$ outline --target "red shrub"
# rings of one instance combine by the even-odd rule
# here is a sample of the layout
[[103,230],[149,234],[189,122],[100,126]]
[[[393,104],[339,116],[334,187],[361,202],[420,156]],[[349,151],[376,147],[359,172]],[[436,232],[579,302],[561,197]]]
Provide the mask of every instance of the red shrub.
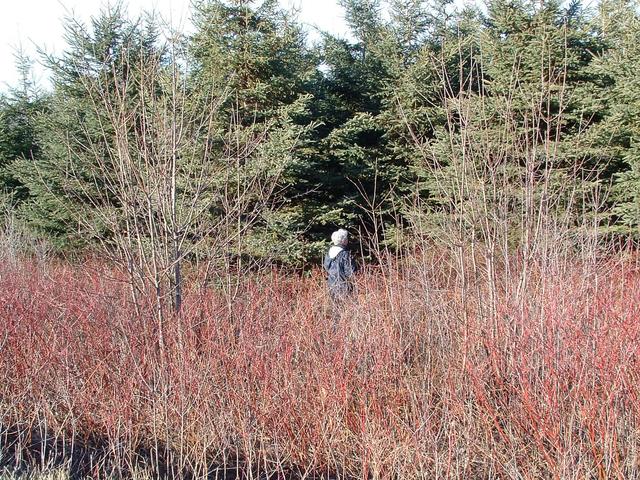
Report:
[[640,274],[622,260],[600,264],[588,282],[579,263],[561,275],[546,276],[533,269],[526,299],[518,299],[513,284],[501,288],[495,305],[489,305],[480,279],[475,294],[464,296],[457,278],[436,265],[429,271],[407,268],[362,274],[357,294],[338,317],[326,303],[323,280],[317,275],[309,279],[273,274],[247,280],[233,298],[212,288],[188,290],[182,314],[163,319],[164,346],[158,344],[158,323],[151,305],[143,305],[137,316],[122,276],[98,265],[37,267],[29,264],[0,267],[0,409],[4,466],[66,462],[73,468],[125,475],[140,467],[174,476],[237,472],[238,476],[338,476],[344,478],[630,477],[637,474],[640,319]]

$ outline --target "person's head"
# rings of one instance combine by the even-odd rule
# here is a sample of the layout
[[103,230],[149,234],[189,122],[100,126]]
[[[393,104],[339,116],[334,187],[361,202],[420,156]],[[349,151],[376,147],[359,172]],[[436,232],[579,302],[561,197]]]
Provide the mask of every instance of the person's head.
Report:
[[334,245],[337,246],[346,246],[348,243],[348,232],[344,229],[340,229],[336,231],[331,235],[331,240]]

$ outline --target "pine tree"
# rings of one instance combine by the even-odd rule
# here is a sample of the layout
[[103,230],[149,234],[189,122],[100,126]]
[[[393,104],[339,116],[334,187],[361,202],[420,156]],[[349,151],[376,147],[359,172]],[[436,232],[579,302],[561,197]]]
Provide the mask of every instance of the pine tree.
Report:
[[[575,216],[578,193],[597,186],[597,177],[587,180],[594,170],[593,158],[579,151],[584,125],[584,107],[577,92],[594,87],[596,79],[588,73],[590,50],[598,47],[597,39],[593,39],[583,12],[574,5],[565,11],[555,2],[538,3],[498,0],[488,3],[488,17],[469,10],[461,12],[449,31],[440,31],[440,41],[424,52],[422,71],[433,79],[424,83],[422,98],[429,99],[424,107],[406,107],[408,127],[422,159],[418,157],[417,172],[420,177],[420,208],[413,211],[419,230],[436,238],[443,236],[440,227],[456,225],[451,243],[473,238],[491,245],[524,246],[528,256],[542,222],[565,221],[571,227],[584,220]],[[430,120],[427,124],[419,114]]]
[[316,138],[315,153],[309,158],[314,167],[305,181],[314,186],[314,193],[306,202],[308,222],[314,226],[309,236],[318,250],[322,248],[330,231],[344,225],[353,231],[364,230],[365,250],[369,247],[377,248],[384,237],[385,224],[395,223],[393,202],[390,193],[400,182],[405,168],[389,148],[389,142],[385,135],[387,128],[383,114],[388,97],[394,94],[394,86],[402,68],[402,61],[390,25],[382,19],[380,2],[367,0],[350,0],[341,2],[346,11],[346,17],[355,41],[347,40],[325,35],[322,43],[323,61],[323,77],[316,87],[315,98],[316,112],[322,123]]

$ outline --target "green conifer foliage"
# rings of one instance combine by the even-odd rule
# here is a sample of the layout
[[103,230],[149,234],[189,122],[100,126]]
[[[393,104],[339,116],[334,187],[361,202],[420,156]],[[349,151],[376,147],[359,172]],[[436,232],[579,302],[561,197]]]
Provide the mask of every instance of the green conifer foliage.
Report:
[[601,120],[592,127],[589,133],[599,159],[615,177],[616,182],[613,199],[614,231],[623,234],[640,235],[640,74],[640,16],[637,3],[623,0],[609,0],[601,2],[599,14],[594,23],[598,33],[605,45],[605,50],[593,62],[592,71],[602,79],[598,89],[591,92],[587,97],[598,111]]
[[[329,233],[340,226],[346,226],[353,232],[362,230],[364,240],[370,239],[377,243],[384,238],[385,224],[395,223],[393,200],[390,193],[401,181],[406,165],[395,156],[385,135],[388,127],[384,113],[388,99],[394,95],[394,87],[403,67],[391,26],[382,19],[380,2],[364,0],[342,1],[354,40],[340,39],[326,34],[322,45],[323,57],[323,77],[316,89],[317,114],[323,126],[319,129],[312,161],[315,166],[306,181],[314,186],[314,194],[308,198],[308,220],[314,227],[310,235],[318,249],[322,248]],[[376,245],[363,245],[366,249]]]
[[[0,185],[17,207],[18,216],[35,232],[63,249],[115,242],[118,229],[127,223],[126,205],[135,206],[143,196],[122,198],[115,186],[122,157],[132,158],[134,191],[151,187],[161,165],[177,164],[174,193],[180,198],[198,198],[194,205],[175,203],[175,227],[196,211],[199,224],[183,230],[191,259],[257,265],[273,262],[301,266],[317,260],[331,231],[341,226],[362,234],[365,251],[376,253],[403,245],[403,224],[411,223],[419,234],[438,238],[445,224],[458,226],[458,235],[493,237],[488,224],[502,225],[501,241],[511,247],[524,244],[539,227],[531,218],[555,218],[579,232],[586,220],[575,213],[599,203],[600,213],[591,219],[598,225],[605,218],[620,235],[637,234],[640,223],[639,102],[637,77],[640,33],[637,3],[626,0],[602,0],[594,17],[576,1],[491,0],[484,8],[472,5],[459,9],[449,0],[340,0],[351,33],[343,39],[325,33],[319,44],[310,46],[303,27],[274,0],[198,0],[194,5],[195,34],[163,39],[157,21],[129,19],[121,8],[107,9],[86,27],[70,19],[66,25],[68,48],[60,58],[47,58],[54,89],[48,96],[36,91],[24,73],[24,82],[0,100]],[[607,182],[615,182],[614,196],[596,199]],[[153,223],[146,219],[140,233],[150,237]],[[179,130],[179,142],[164,134]]]
[[[35,234],[46,238],[61,249],[85,245],[90,236],[78,223],[78,218],[82,217],[91,223],[93,209],[109,199],[108,178],[104,177],[110,162],[109,150],[115,146],[107,141],[106,132],[110,132],[106,112],[98,106],[98,97],[115,96],[119,89],[114,79],[136,74],[128,70],[136,63],[136,55],[153,54],[157,37],[154,26],[128,21],[124,12],[120,7],[103,12],[92,19],[90,29],[70,18],[65,22],[65,38],[68,48],[60,58],[48,57],[44,60],[52,73],[53,91],[47,100],[47,111],[38,117],[36,127],[41,151],[36,159],[16,162],[11,171],[28,192],[28,199],[19,207],[19,215]],[[128,102],[136,102],[135,92],[128,92]],[[88,91],[93,88],[96,96],[92,97]]]
[[[476,237],[481,243],[528,247],[543,227],[541,222],[562,222],[570,228],[581,228],[585,219],[572,216],[581,209],[576,205],[587,197],[586,191],[597,187],[597,176],[590,155],[575,150],[583,136],[583,106],[577,93],[595,81],[586,72],[592,57],[588,50],[598,43],[592,40],[582,13],[574,8],[567,12],[554,2],[537,3],[498,0],[488,3],[488,17],[467,11],[462,13],[455,24],[456,30],[442,37],[440,47],[426,53],[426,72],[432,69],[436,91],[422,96],[432,98],[432,110],[423,109],[424,116],[432,120],[427,127],[414,120],[406,122],[424,159],[418,165],[418,173],[422,179],[420,208],[412,211],[429,213],[414,220],[423,232],[442,238],[438,225],[459,225],[448,241],[459,242]],[[416,109],[409,106],[405,109],[413,115]]]
[[8,196],[7,201],[14,205],[23,201],[27,198],[28,191],[18,179],[13,171],[15,161],[32,161],[40,155],[40,147],[37,129],[37,115],[45,108],[46,98],[31,79],[31,73],[32,61],[20,50],[16,56],[16,61],[21,80],[19,87],[10,89],[7,96],[0,96],[0,190]]
[[275,0],[267,0],[262,2],[210,0],[197,3],[195,18],[197,30],[190,43],[190,49],[193,60],[192,82],[196,88],[226,98],[214,121],[219,122],[221,131],[231,129],[227,134],[245,144],[258,140],[260,145],[251,156],[261,168],[273,171],[277,184],[278,197],[270,208],[263,209],[238,249],[238,253],[252,258],[299,264],[305,259],[305,248],[301,236],[305,229],[303,198],[310,187],[301,179],[312,165],[308,162],[310,134],[316,125],[311,110],[312,89],[317,79],[317,57],[307,46],[304,33],[287,12],[283,11]]

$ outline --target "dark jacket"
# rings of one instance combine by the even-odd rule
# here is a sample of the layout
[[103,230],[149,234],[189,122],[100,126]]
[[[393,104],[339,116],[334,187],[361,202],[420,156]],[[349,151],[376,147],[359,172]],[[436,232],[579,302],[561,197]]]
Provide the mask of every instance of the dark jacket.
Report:
[[328,284],[330,292],[332,296],[343,296],[349,294],[352,290],[352,285],[349,279],[353,276],[357,269],[349,251],[343,248],[332,260],[328,252],[324,260],[324,268],[328,273]]

